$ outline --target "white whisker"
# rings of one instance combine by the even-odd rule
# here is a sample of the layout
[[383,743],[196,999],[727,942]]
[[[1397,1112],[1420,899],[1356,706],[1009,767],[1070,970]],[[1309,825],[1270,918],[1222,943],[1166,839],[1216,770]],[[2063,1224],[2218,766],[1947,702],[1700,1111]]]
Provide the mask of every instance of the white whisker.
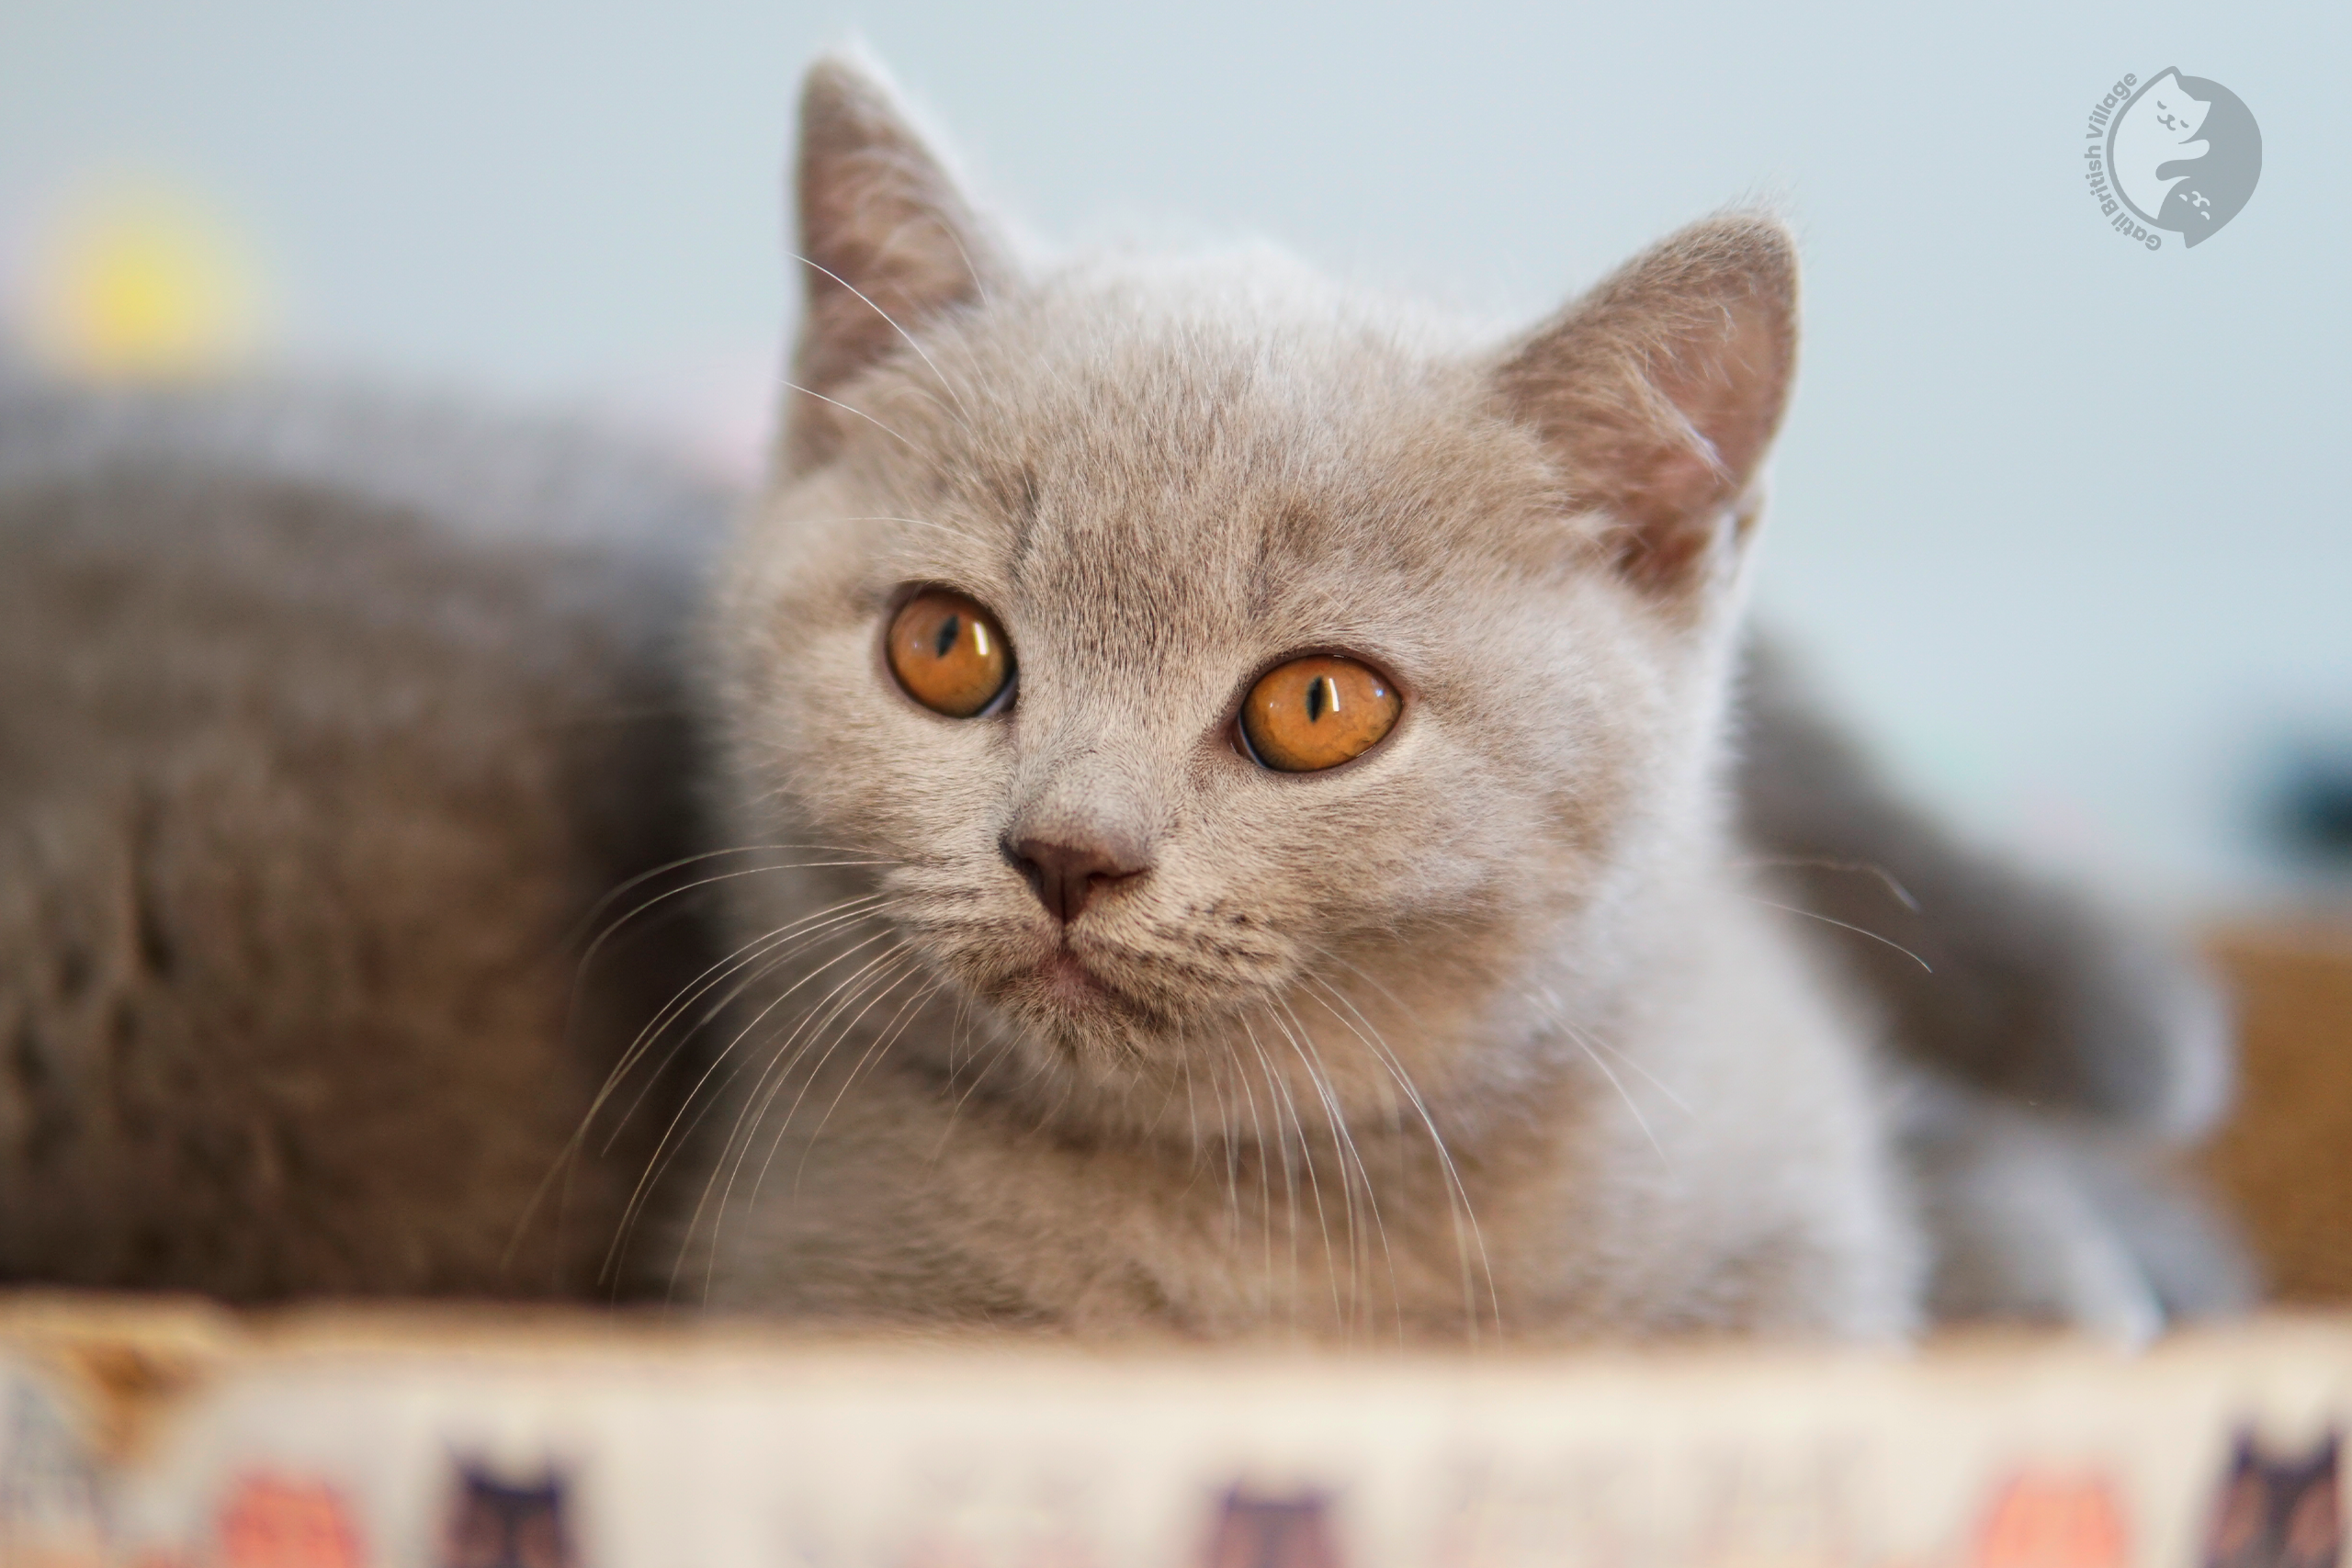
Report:
[[789,389],[808,396],[865,421],[900,442],[910,449],[919,452],[922,450],[917,444],[868,413],[814,390],[786,379],[781,384]]
[[[567,1186],[595,1120],[639,1063],[657,1045],[662,1034],[697,1000],[729,976],[780,953],[787,953],[821,931],[794,929],[817,919],[833,925],[867,918],[888,904],[839,914],[849,905],[869,902],[875,895],[835,904],[748,942],[681,990],[639,1032],[609,1073],[526,1206],[508,1255],[560,1172]],[[609,1155],[627,1125],[692,1036],[747,986],[775,967],[772,964],[762,967],[712,1008],[683,1036],[642,1086],[615,1124],[600,1153]]]
[[1820,869],[1870,875],[1880,881],[1904,908],[1914,913],[1922,913],[1922,904],[1889,869],[1877,863],[1808,857],[1747,857],[1732,863],[1762,868]]
[[794,258],[831,279],[875,311],[905,342],[931,370],[964,417],[960,422],[969,434],[969,411],[954,387],[929,355],[905,327],[866,295],[835,273],[807,256],[795,254]]
[[[1341,1003],[1361,1025],[1359,1034],[1407,1098],[1429,1137],[1445,1178],[1455,1230],[1469,1332],[1474,1344],[1478,1342],[1479,1326],[1471,1262],[1471,1250],[1476,1249],[1478,1273],[1486,1280],[1489,1305],[1498,1336],[1502,1331],[1502,1315],[1498,1287],[1480,1225],[1466,1184],[1428,1105],[1398,1057],[1352,1000],[1328,981],[1314,976],[1329,998],[1323,1004],[1338,1012],[1332,1002]],[[1337,954],[1317,947],[1317,955],[1346,969],[1374,988],[1408,1017],[1411,1011],[1382,982]],[[1468,1235],[1462,1235],[1465,1219]]]
[[[747,1035],[803,986],[876,942],[888,939],[890,934],[887,930],[861,941],[799,977],[760,1010],[713,1059],[689,1092],[649,1160],[647,1173],[641,1178],[624,1217],[620,1234],[614,1244],[616,1249],[626,1242],[653,1185],[686,1145],[687,1138],[721,1100],[718,1095],[681,1130],[680,1123],[711,1077],[734,1055]],[[721,1089],[732,1085],[749,1065],[748,1061],[735,1064]],[[698,1224],[703,1203],[698,1202],[685,1235],[690,1237],[695,1224]],[[733,1145],[735,1134],[731,1130],[720,1155]]]
[[[897,966],[906,950],[903,941],[898,942],[839,981],[805,1013],[774,1051],[748,1094],[723,1148],[720,1160],[728,1166],[727,1179],[713,1224],[710,1255],[714,1259],[734,1185],[757,1130],[776,1098],[789,1086],[804,1043],[816,1041],[874,986],[882,983],[876,971],[894,980],[904,973]],[[797,1110],[809,1080],[804,1077],[791,1109]]]
[[1925,971],[1932,975],[1932,966],[1917,953],[1887,937],[1860,926],[1798,907],[1781,903],[1750,894],[1741,896],[1764,906],[1820,921],[1863,936],[1894,950],[1918,964]]
[[[1324,1248],[1325,1269],[1331,1294],[1334,1322],[1351,1323],[1351,1313],[1343,1311],[1340,1296],[1337,1262],[1314,1150],[1295,1104],[1246,1019],[1241,1021],[1269,1086],[1270,1099],[1275,1099],[1277,1135],[1281,1136],[1281,1117],[1284,1106],[1298,1136],[1300,1154]],[[1283,1162],[1286,1194],[1291,1194],[1289,1222],[1294,1240],[1294,1258],[1297,1228],[1295,1191],[1285,1145]],[[1265,1010],[1269,1026],[1279,1030],[1282,1026],[1269,1007]],[[1295,1281],[1293,1293],[1295,1301],[1298,1289]]]
[[1561,1025],[1607,1078],[1626,1106],[1642,1132],[1664,1162],[1671,1166],[1671,1161],[1637,1102],[1602,1056],[1576,1027],[1563,1020]]
[[[1392,1306],[1401,1344],[1404,1331],[1402,1302],[1394,1257],[1371,1174],[1340,1106],[1337,1093],[1318,1048],[1304,1022],[1284,1000],[1281,1005],[1297,1029],[1297,1040],[1305,1048],[1304,1065],[1326,1109],[1327,1117],[1347,1159],[1352,1159],[1359,1179],[1363,1183],[1364,1199],[1391,1285]],[[1346,1166],[1343,1158],[1342,1172],[1344,1181]]]

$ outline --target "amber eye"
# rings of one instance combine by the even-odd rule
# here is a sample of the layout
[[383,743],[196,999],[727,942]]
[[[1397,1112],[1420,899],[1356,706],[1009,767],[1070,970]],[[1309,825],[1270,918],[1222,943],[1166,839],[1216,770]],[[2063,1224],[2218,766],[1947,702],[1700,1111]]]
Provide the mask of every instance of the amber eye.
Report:
[[910,696],[933,711],[956,718],[975,716],[989,708],[1005,690],[1012,671],[1011,649],[996,619],[968,597],[938,589],[919,592],[896,614],[888,638],[888,657],[893,673]]
[[1391,682],[1366,665],[1344,657],[1317,655],[1293,660],[1266,673],[1255,683],[1242,708],[1241,728],[1250,750],[1265,766],[1283,772],[1312,772],[1334,767],[1363,753],[1387,734],[1400,716],[1401,701]]

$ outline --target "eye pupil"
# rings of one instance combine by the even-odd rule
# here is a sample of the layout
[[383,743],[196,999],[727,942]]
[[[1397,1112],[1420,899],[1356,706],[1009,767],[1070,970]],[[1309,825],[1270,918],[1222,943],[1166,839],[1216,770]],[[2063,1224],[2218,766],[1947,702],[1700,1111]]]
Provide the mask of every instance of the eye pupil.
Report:
[[944,660],[954,648],[961,632],[962,617],[958,615],[950,614],[941,624],[935,637],[933,649],[935,657]]
[[[1332,691],[1332,682],[1327,675],[1311,682],[1308,686],[1306,700],[1306,716],[1310,723],[1320,722],[1327,706],[1326,693]],[[1335,698],[1328,705],[1337,707]]]

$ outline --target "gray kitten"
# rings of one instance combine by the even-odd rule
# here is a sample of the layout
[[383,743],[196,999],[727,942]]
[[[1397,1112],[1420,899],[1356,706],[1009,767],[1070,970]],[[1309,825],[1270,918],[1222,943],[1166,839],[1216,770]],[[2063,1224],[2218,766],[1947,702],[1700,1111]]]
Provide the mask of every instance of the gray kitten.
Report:
[[[2210,993],[2163,942],[1960,847],[1885,792],[1774,662],[1742,651],[1738,599],[1763,461],[1793,359],[1793,263],[1778,228],[1732,218],[1679,235],[1555,321],[1503,347],[1320,283],[1277,258],[1020,264],[867,73],[836,60],[809,76],[799,183],[810,287],[777,483],[725,556],[695,654],[679,637],[723,497],[577,437],[315,390],[110,399],[0,383],[0,1262],[8,1277],[275,1292],[582,1290],[610,1258],[630,1286],[770,1311],[1206,1333],[1464,1334],[1730,1325],[1884,1335],[1935,1313],[2052,1315],[2132,1334],[2236,1289],[2232,1255],[2150,1168],[2219,1109],[2228,1060]],[[631,914],[575,997],[571,935]],[[685,794],[703,778],[706,858],[597,901],[694,847]],[[728,894],[732,938],[698,956],[694,897]],[[706,769],[680,704],[701,690],[719,761]],[[1933,976],[1845,927],[1875,931],[1930,959]]]
[[[1326,1336],[1741,1327],[1883,1336],[1941,1311],[2045,1313],[2134,1336],[2233,1277],[2188,1211],[2154,1197],[2134,1170],[2151,1145],[2202,1127],[2222,1103],[2227,1060],[2219,1009],[2179,962],[2068,896],[1974,864],[1883,796],[1765,671],[1747,803],[1768,856],[1741,848],[1727,792],[1745,572],[1795,354],[1795,258],[1774,221],[1734,214],[1685,230],[1546,322],[1501,344],[1320,281],[1277,256],[1025,261],[973,209],[873,75],[839,59],[812,71],[803,101],[799,201],[808,292],[776,483],[728,555],[709,635],[724,759],[718,805],[737,842],[822,847],[738,882],[729,982],[751,998],[701,1093],[716,1103],[682,1244],[708,1300],[791,1311]],[[1866,951],[1847,985],[1783,907],[1792,885],[1871,926],[1853,863],[1909,878],[1956,971],[1933,990]]]

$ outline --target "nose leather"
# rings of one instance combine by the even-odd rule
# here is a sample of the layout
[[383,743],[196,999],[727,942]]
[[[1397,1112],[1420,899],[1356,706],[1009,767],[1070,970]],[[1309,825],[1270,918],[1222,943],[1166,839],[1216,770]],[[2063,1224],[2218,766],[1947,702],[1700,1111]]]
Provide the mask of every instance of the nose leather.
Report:
[[1064,926],[1075,920],[1098,893],[1148,870],[1148,859],[1138,846],[1118,841],[1113,835],[1062,838],[1029,836],[1008,841],[1004,847],[1008,856],[1027,879],[1046,910]]

